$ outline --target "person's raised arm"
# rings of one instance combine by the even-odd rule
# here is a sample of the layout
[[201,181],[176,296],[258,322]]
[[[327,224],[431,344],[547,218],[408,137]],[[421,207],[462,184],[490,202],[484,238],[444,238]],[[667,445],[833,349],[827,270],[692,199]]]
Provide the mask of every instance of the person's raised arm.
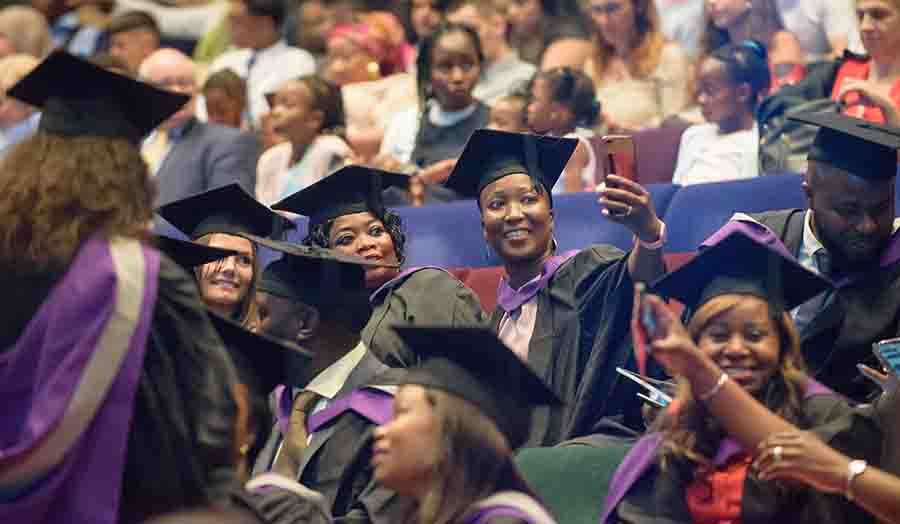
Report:
[[[651,355],[666,368],[671,375],[682,377],[689,381],[694,395],[722,425],[730,435],[739,441],[745,449],[756,449],[761,441],[775,433],[798,430],[794,426],[772,412],[726,375],[710,357],[700,351],[677,316],[657,296],[646,297],[646,303],[652,307],[657,317],[657,328],[654,338],[650,341]],[[636,295],[631,329],[639,329],[639,300]]]
[[598,188],[600,196],[598,201],[603,207],[601,213],[609,220],[623,225],[635,234],[634,247],[629,255],[628,264],[629,273],[633,281],[653,282],[666,272],[662,246],[665,239],[665,225],[657,216],[648,191],[638,183],[616,175],[611,174],[606,177],[606,183]]

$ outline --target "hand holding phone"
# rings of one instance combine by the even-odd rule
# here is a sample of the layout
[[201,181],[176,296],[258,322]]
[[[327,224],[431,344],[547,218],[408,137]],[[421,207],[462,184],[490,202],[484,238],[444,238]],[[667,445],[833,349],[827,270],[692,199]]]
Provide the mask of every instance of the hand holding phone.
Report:
[[646,301],[647,292],[646,285],[642,282],[637,282],[635,286],[637,298],[637,322],[633,322],[633,332],[632,336],[636,362],[639,370],[641,374],[646,375],[646,363],[647,357],[651,352],[650,344],[657,332],[658,323],[656,315],[652,307]]
[[885,368],[895,377],[900,376],[900,338],[892,338],[873,343],[873,352]]

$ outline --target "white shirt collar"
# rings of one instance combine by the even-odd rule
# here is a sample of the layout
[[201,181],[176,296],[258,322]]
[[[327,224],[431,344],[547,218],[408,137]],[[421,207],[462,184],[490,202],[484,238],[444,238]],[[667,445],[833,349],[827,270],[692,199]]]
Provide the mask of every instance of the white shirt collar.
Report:
[[451,112],[443,110],[437,102],[430,105],[428,116],[431,123],[438,126],[443,127],[452,126],[461,121],[467,118],[474,113],[478,106],[477,102],[472,104],[468,107],[458,111]]
[[325,369],[315,376],[304,389],[310,391],[330,400],[334,398],[346,382],[350,375],[365,355],[367,349],[364,343],[360,341],[355,348]]

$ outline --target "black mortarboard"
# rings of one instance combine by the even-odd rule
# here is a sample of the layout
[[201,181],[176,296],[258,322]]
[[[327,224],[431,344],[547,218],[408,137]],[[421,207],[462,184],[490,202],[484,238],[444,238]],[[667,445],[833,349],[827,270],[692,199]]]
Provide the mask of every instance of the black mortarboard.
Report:
[[744,294],[758,297],[770,303],[770,313],[774,316],[798,306],[832,286],[829,281],[799,264],[779,241],[764,234],[756,234],[753,229],[733,220],[715,235],[718,240],[698,253],[692,260],[677,270],[663,277],[653,285],[654,291],[664,296],[677,299],[694,312],[711,299],[724,294]]
[[258,394],[267,395],[279,384],[300,387],[306,386],[301,375],[290,376],[285,371],[289,360],[295,362],[299,359],[308,363],[312,360],[311,353],[289,342],[283,342],[262,334],[252,332],[233,320],[225,318],[213,312],[207,313],[236,366],[241,382],[250,386],[259,388]]
[[395,330],[410,350],[421,356],[422,364],[417,368],[411,369],[403,382],[442,390],[472,403],[497,424],[513,449],[520,447],[527,440],[530,429],[530,413],[534,407],[561,404],[560,399],[530,367],[499,340],[494,332],[487,328],[472,327],[395,326]]
[[68,136],[95,136],[128,139],[136,143],[188,102],[191,97],[163,90],[123,75],[112,72],[62,51],[54,51],[30,73],[8,90],[9,96],[41,109],[39,129],[52,134]]
[[272,209],[287,211],[308,216],[311,224],[321,224],[338,217],[349,214],[365,212],[371,212],[379,218],[384,216],[384,209],[381,192],[390,186],[407,187],[409,178],[406,174],[393,173],[358,165],[352,165],[343,167],[321,180],[289,196],[272,206]]
[[161,206],[157,211],[160,215],[192,239],[213,233],[228,233],[232,234],[249,233],[261,236],[279,235],[285,230],[293,227],[293,223],[256,200],[236,183],[232,183]]
[[835,113],[807,113],[789,117],[792,120],[820,127],[809,152],[808,159],[833,166],[863,178],[875,180],[886,180],[894,177],[897,172],[897,150],[900,146],[900,129],[885,126]]
[[577,145],[577,139],[553,137],[479,129],[472,134],[447,182],[446,186],[465,198],[478,199],[484,187],[505,176],[520,173],[528,174],[535,182],[543,185],[549,195],[553,187],[561,175]]
[[160,235],[154,236],[154,243],[156,247],[185,269],[188,269],[238,254],[236,251],[214,247],[190,241],[177,239],[171,237]]
[[330,249],[282,242],[247,234],[241,235],[264,247],[283,253],[283,257],[269,264],[263,272],[257,290],[313,306],[342,304],[351,301],[353,296],[361,293],[365,298],[369,294],[365,287],[365,268],[370,267],[384,267],[389,265],[373,262],[360,257],[345,255]]

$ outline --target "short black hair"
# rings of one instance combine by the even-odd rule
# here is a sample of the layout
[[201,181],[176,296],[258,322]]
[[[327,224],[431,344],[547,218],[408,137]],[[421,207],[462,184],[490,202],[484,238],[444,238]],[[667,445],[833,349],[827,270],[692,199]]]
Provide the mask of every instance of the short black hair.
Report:
[[134,10],[136,11],[127,11],[113,17],[106,29],[107,34],[111,36],[115,34],[138,29],[144,29],[150,31],[156,36],[158,41],[161,37],[161,33],[158,24],[153,16],[148,12]]
[[257,16],[269,16],[274,22],[276,28],[280,29],[282,26],[286,17],[287,11],[284,0],[243,0],[243,3],[246,5],[248,13]]
[[420,106],[424,108],[429,96],[431,80],[431,66],[433,49],[443,36],[453,33],[461,33],[467,36],[472,43],[479,61],[479,66],[483,67],[485,59],[480,40],[477,33],[470,27],[466,25],[449,23],[443,23],[433,34],[423,39],[420,45],[416,61],[416,82],[419,101]]

